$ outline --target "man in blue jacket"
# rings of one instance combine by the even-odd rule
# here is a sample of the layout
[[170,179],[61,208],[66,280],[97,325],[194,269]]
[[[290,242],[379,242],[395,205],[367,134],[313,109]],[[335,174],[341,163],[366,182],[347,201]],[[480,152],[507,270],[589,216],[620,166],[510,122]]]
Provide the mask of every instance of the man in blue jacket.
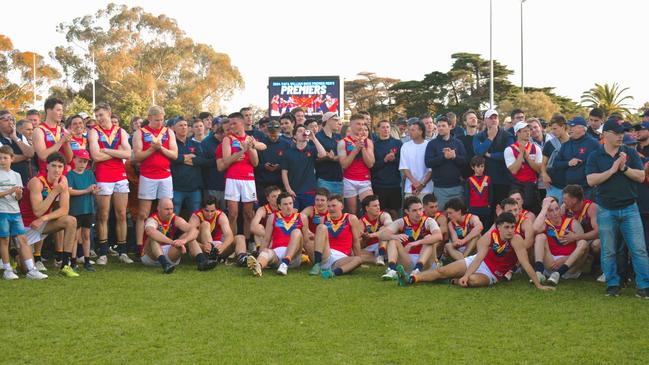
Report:
[[221,210],[225,210],[225,202],[224,198],[225,182],[224,173],[217,170],[216,165],[216,151],[224,136],[224,126],[228,123],[226,119],[221,118],[217,120],[215,117],[215,122],[212,126],[212,131],[201,141],[201,148],[202,156],[205,160],[202,170],[203,181],[205,192],[205,196],[213,196],[217,201],[217,207]]
[[378,136],[374,142],[375,163],[372,168],[371,174],[373,191],[380,199],[380,203],[381,207],[389,212],[393,219],[396,219],[402,203],[401,184],[401,175],[399,169],[400,153],[402,142],[390,136],[391,126],[389,121],[384,120],[379,123]]
[[255,174],[256,179],[257,195],[260,206],[267,203],[265,189],[270,186],[283,186],[280,164],[286,152],[291,146],[289,140],[281,137],[281,129],[279,121],[273,120],[267,124],[268,136],[260,140],[267,145],[267,149],[259,152],[259,163],[256,169]]
[[574,184],[582,186],[584,190],[584,194],[587,199],[593,199],[592,188],[587,184],[585,170],[586,162],[591,153],[600,147],[599,142],[587,134],[587,122],[583,117],[578,116],[568,122],[570,129],[570,140],[562,145],[554,163],[554,168],[558,171],[556,172],[565,174],[566,181],[566,185]]
[[[485,175],[490,177],[492,182],[494,201],[499,202],[506,198],[510,189],[511,181],[511,175],[505,164],[504,155],[505,148],[514,143],[514,138],[510,133],[499,127],[499,116],[497,111],[491,109],[486,111],[484,121],[486,129],[477,134],[473,141],[473,146],[475,155],[479,155],[484,157],[486,161],[485,166]],[[495,205],[491,209],[495,211]]]
[[443,209],[447,201],[453,198],[463,198],[463,190],[462,171],[467,163],[466,158],[466,152],[463,144],[456,138],[451,135],[451,123],[446,115],[437,118],[437,126],[438,136],[429,142],[426,148],[425,157],[425,165],[432,170],[432,177],[434,189],[434,193],[437,198],[438,206]]
[[173,127],[176,138],[178,149],[178,157],[171,164],[171,172],[173,184],[173,197],[174,213],[179,214],[186,201],[186,206],[190,213],[199,209],[202,198],[201,191],[203,187],[202,172],[202,168],[208,161],[203,156],[200,143],[188,137],[188,122],[183,118],[176,120]]

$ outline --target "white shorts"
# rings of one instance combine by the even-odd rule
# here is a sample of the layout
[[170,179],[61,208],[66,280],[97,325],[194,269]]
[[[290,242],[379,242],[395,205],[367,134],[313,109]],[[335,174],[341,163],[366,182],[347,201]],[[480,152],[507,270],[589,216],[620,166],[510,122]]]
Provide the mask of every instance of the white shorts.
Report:
[[[462,253],[464,253],[466,249],[467,245],[464,245],[454,249]],[[451,248],[454,248],[453,245],[451,242],[445,244]]]
[[414,268],[419,260],[420,255],[418,254],[409,254],[411,264],[411,268],[415,269]]
[[[150,258],[146,253],[141,257],[141,262],[146,266],[160,266],[160,264],[156,257],[156,259],[154,259]],[[169,258],[168,253],[171,247],[171,245],[163,245],[165,246],[161,246],[162,252],[163,254],[169,262],[173,265],[177,265],[180,263],[181,257],[180,257],[175,261],[173,261]]]
[[128,179],[124,179],[116,182],[98,182],[97,185],[99,189],[98,195],[111,195],[114,193],[130,193]]
[[378,242],[364,248],[363,250],[373,253],[378,253],[379,245],[379,243]]
[[330,269],[338,260],[349,257],[348,256],[348,255],[334,249],[330,249],[330,254],[327,260],[321,264],[321,268],[324,269]]
[[[581,273],[581,271],[574,271],[570,270],[563,275],[561,277],[565,279],[576,279],[580,277]],[[566,259],[570,256],[568,255],[560,255],[556,256],[551,254],[553,261],[557,261],[560,259],[566,258]],[[551,275],[553,271],[546,269],[544,270],[544,274],[545,276],[549,276]]]
[[362,193],[372,189],[371,182],[370,180],[363,181],[351,180],[343,178],[343,192],[344,198],[351,198],[359,195]]
[[[491,271],[484,262],[481,262],[474,274],[481,274],[486,276],[489,280],[489,284],[492,285],[498,282],[497,278]],[[474,260],[476,256],[477,255],[474,255],[467,257],[464,259],[467,270]]]
[[253,180],[245,180],[231,179],[227,178],[225,182],[225,186],[224,199],[226,200],[238,202],[253,202],[257,201],[255,181]]
[[173,199],[173,185],[171,176],[163,179],[150,179],[140,175],[138,195],[138,199],[149,200],[154,200],[164,198]]
[[[278,247],[272,249],[277,257],[279,262],[285,257],[286,253],[287,247]],[[301,264],[301,260],[302,256],[299,252],[288,267],[293,268],[298,268]]]
[[24,227],[26,240],[28,245],[32,245],[40,241],[45,239],[48,235],[49,234],[43,234],[43,232],[48,222],[44,222],[35,230],[29,227]]

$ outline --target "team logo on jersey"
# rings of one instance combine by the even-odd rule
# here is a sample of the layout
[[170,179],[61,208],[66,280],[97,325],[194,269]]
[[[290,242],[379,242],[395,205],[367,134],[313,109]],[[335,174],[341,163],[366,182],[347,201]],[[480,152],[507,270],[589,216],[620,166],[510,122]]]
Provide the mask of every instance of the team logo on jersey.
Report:
[[284,217],[280,212],[276,212],[275,226],[278,228],[286,235],[290,235],[293,230],[299,227],[297,223],[299,218],[299,213],[294,213],[289,217]]
[[563,221],[560,227],[558,228],[552,224],[548,219],[545,222],[547,226],[547,235],[555,239],[558,245],[563,245],[561,240],[566,233],[569,232],[569,227],[571,223],[572,219],[566,217]]
[[330,233],[333,237],[337,237],[341,232],[343,232],[348,225],[347,213],[344,213],[342,217],[335,221],[331,218],[330,214],[327,214],[326,221],[325,223]]

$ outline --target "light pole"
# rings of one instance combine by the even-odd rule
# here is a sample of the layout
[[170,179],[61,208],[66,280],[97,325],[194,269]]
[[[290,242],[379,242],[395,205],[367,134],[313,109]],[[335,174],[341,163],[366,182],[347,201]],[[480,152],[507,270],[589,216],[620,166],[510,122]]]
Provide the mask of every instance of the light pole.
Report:
[[33,56],[33,84],[32,82],[33,90],[33,109],[37,109],[36,105],[37,101],[36,90],[36,54],[34,51]]
[[521,56],[521,89],[523,93],[525,92],[524,83],[524,55],[523,48],[524,44],[523,31],[523,4],[524,4],[526,0],[521,0],[520,3],[520,40],[521,44],[520,49],[521,53],[520,58]]
[[96,75],[96,66],[95,61],[94,52],[91,52],[92,72],[92,111],[93,113],[95,109],[96,99],[96,91],[95,87]]
[[489,105],[492,110],[494,106],[494,84],[493,77],[494,79],[493,60],[492,50],[493,46],[493,0],[490,0],[490,19],[489,40],[490,48],[489,52],[490,64],[490,88],[489,86],[490,100]]

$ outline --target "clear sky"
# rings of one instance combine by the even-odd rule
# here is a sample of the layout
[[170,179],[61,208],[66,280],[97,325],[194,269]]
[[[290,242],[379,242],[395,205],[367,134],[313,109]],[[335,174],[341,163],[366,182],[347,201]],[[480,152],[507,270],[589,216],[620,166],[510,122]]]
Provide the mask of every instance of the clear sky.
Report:
[[[352,80],[358,72],[366,71],[404,80],[420,79],[432,70],[447,71],[451,64],[450,54],[464,51],[489,56],[489,0],[418,1],[414,0],[388,1],[384,0],[362,1],[345,0],[307,1],[303,0],[261,1],[239,0],[213,3],[195,0],[172,1],[142,0],[115,2],[140,7],[154,14],[163,13],[175,19],[194,41],[209,44],[217,51],[227,53],[244,78],[246,87],[225,104],[229,111],[251,104],[267,107],[267,77],[272,76],[338,75]],[[617,82],[626,87],[635,98],[631,106],[636,109],[649,99],[649,84],[647,80],[647,26],[648,2],[628,0],[527,0],[524,4],[525,86],[555,86],[557,93],[578,101],[582,93],[596,83]],[[56,30],[56,24],[103,9],[108,2],[96,0],[36,1],[6,2],[0,33],[9,36],[16,48],[45,54],[66,41]],[[511,81],[520,84],[520,0],[494,0],[494,57],[515,71]]]

